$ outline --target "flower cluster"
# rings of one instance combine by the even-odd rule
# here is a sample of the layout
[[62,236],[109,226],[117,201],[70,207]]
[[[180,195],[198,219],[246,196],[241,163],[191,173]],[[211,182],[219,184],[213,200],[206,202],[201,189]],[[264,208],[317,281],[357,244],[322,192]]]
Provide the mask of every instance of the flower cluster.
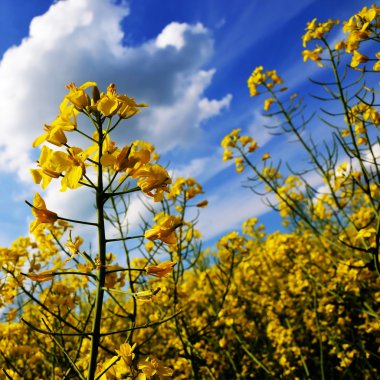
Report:
[[136,348],[136,343],[132,347],[127,343],[125,343],[120,346],[119,350],[115,350],[118,354],[102,364],[98,365],[97,378],[101,380],[113,380],[131,377],[137,380],[144,380],[151,379],[164,380],[170,378],[174,372],[155,357],[147,357],[142,360],[135,360],[136,356],[134,352]]
[[[251,136],[241,135],[240,134],[241,129],[235,129],[230,133],[223,138],[221,145],[224,149],[223,162],[234,158],[234,150],[246,154],[254,152],[258,147],[257,141],[256,143]],[[241,157],[235,157],[235,163],[237,172],[240,173],[244,170],[244,159]]]
[[[310,41],[320,41],[321,45],[317,44],[313,50],[306,49],[302,52],[304,61],[310,60],[314,61],[321,67],[323,66],[322,61],[322,55],[324,51],[328,50],[333,53],[340,53],[343,51],[351,55],[350,67],[356,68],[363,63],[373,60],[368,56],[359,51],[362,43],[367,41],[378,40],[379,36],[378,27],[378,18],[380,15],[380,7],[374,4],[370,7],[364,7],[347,21],[343,21],[343,32],[347,34],[346,38],[336,43],[332,51],[327,42],[328,34],[335,25],[340,23],[339,20],[333,20],[329,19],[327,22],[317,23],[315,19],[307,23],[306,32],[302,38],[303,45],[304,49]],[[380,70],[380,55],[376,52],[376,62],[372,68],[375,72]]]
[[[310,41],[324,41],[331,30],[334,26],[334,25],[339,24],[339,20],[334,20],[330,19],[326,22],[318,23],[316,18],[307,23],[306,32],[302,37],[302,42],[304,49]],[[311,50],[306,49],[302,52],[304,61],[310,60],[315,61],[321,68],[323,65],[321,62],[322,58],[320,57],[324,50],[322,46],[316,44],[315,49]]]
[[256,96],[260,93],[257,88],[261,85],[267,89],[274,89],[276,85],[282,84],[283,82],[282,78],[277,75],[276,70],[268,70],[264,72],[263,65],[255,68],[247,82],[251,97],[252,96]]
[[[151,197],[157,202],[162,200],[165,192],[169,191],[168,186],[171,182],[170,176],[164,167],[154,162],[158,157],[152,145],[147,142],[137,140],[119,149],[110,137],[110,133],[118,124],[120,120],[129,118],[140,112],[139,108],[147,106],[142,103],[136,103],[133,98],[117,93],[114,84],[109,85],[106,93],[100,93],[96,82],[87,82],[78,87],[72,82],[66,87],[69,91],[60,105],[60,113],[50,126],[44,125],[45,133],[36,139],[33,146],[46,142],[58,147],[65,146],[66,151],[52,149],[45,145],[42,147],[40,156],[37,162],[38,167],[30,170],[35,183],[46,189],[53,179],[61,179],[61,192],[70,189],[75,189],[81,186],[95,187],[91,179],[96,171],[105,168],[119,175],[120,186],[129,177],[137,181],[137,186],[142,192]],[[107,130],[98,131],[96,127],[92,135],[78,127],[77,120],[79,114],[85,115],[96,126],[97,122],[103,123],[105,119],[109,119]],[[79,147],[68,145],[65,131],[75,131],[90,139],[94,143],[83,149]],[[118,115],[116,123],[111,128],[111,118]],[[92,98],[87,94],[86,89],[92,87]],[[43,218],[39,218],[40,223],[44,223]],[[33,224],[33,231],[38,224]],[[90,166],[92,170],[88,172]]]
[[[354,15],[347,21],[343,22],[343,32],[348,34],[346,42],[346,52],[351,53],[358,54],[357,50],[362,42],[369,39],[373,38],[377,38],[378,34],[378,24],[377,19],[380,15],[380,8],[374,4],[369,8],[365,6],[358,12]],[[368,60],[368,57],[361,55],[360,56]]]

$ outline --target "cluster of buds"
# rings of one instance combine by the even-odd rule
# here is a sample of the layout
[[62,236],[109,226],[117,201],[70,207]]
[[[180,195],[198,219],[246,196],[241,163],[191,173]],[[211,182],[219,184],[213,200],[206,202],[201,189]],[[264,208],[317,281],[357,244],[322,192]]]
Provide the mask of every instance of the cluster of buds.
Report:
[[[307,43],[313,40],[323,40],[325,37],[331,30],[335,24],[339,24],[339,20],[332,20],[330,19],[326,22],[318,23],[316,18],[307,23],[306,32],[302,38],[303,47],[306,47]],[[304,62],[310,59],[318,64],[321,68],[323,65],[321,61],[322,60],[321,55],[324,49],[317,44],[314,50],[309,50],[305,49],[302,53]]]
[[[147,105],[143,103],[136,103],[134,99],[124,94],[118,94],[115,85],[111,83],[107,88],[107,93],[100,93],[98,88],[96,82],[87,82],[78,87],[73,82],[65,87],[69,90],[69,94],[66,97],[78,112],[83,111],[90,113],[89,114],[97,112],[101,113],[104,117],[111,117],[117,114],[120,118],[125,119],[129,118],[140,112],[139,107],[146,107]],[[89,87],[93,87],[92,98],[84,91]]]
[[[353,125],[355,133],[356,141],[357,145],[368,144],[367,137],[367,126],[373,125],[377,127],[380,123],[380,115],[378,111],[373,107],[363,102],[359,102],[359,103],[350,108],[347,119],[345,118],[346,122]],[[347,129],[343,129],[341,132],[341,136],[344,138],[350,136],[350,131]]]
[[371,8],[363,7],[361,11],[354,15],[347,21],[344,22],[343,31],[344,33],[348,33],[346,45],[346,51],[350,53],[356,51],[362,41],[367,40],[373,37],[377,36],[378,22],[378,16],[380,16],[380,8],[373,4]]
[[[348,21],[344,22],[343,31],[348,34],[346,44],[346,52],[352,53],[351,67],[358,67],[361,63],[365,63],[371,59],[367,55],[363,54],[358,51],[361,43],[367,40],[378,38],[378,30],[379,24],[380,8],[373,4],[371,8],[363,7],[361,11],[351,17]],[[373,71],[380,71],[380,55],[378,52],[376,55],[377,60],[373,66]]]
[[172,199],[174,200],[182,194],[183,194],[186,200],[189,200],[195,197],[196,195],[204,193],[202,188],[200,184],[193,178],[185,178],[181,177],[177,178],[173,185],[172,185],[169,193],[167,196],[168,199]]
[[264,72],[263,66],[257,66],[254,70],[249,78],[247,82],[251,97],[252,96],[257,96],[260,92],[256,89],[262,85],[267,89],[272,89],[278,84],[282,84],[283,82],[282,78],[277,75],[276,70],[268,70]]
[[316,18],[315,17],[312,21],[307,23],[307,27],[305,28],[306,32],[302,37],[303,48],[304,46],[305,48],[307,43],[313,40],[322,40],[331,30],[335,24],[339,24],[339,20],[334,20],[330,19],[326,22],[318,23]]
[[[257,141],[254,141],[252,137],[244,135],[242,137],[240,134],[241,129],[235,129],[229,134],[224,137],[220,145],[224,148],[223,162],[234,158],[233,150],[238,150],[240,154],[246,154],[254,152],[258,147]],[[236,172],[241,173],[244,169],[244,162],[243,157],[235,157]]]
[[[380,11],[380,7],[373,5],[370,8],[364,7],[358,13],[354,15],[347,21],[343,21],[343,32],[347,34],[347,38],[336,43],[333,49],[337,52],[343,50],[348,53],[352,54],[351,59],[350,66],[356,68],[361,64],[371,60],[367,55],[363,54],[358,51],[360,44],[364,41],[378,38],[378,32]],[[339,24],[339,20],[332,20],[330,19],[326,22],[318,23],[316,18],[307,23],[306,32],[302,37],[303,47],[306,47],[307,43],[313,40],[319,40],[326,45],[327,43],[325,39],[327,35],[331,30],[335,24]],[[321,56],[324,50],[323,47],[317,44],[314,50],[305,50],[302,52],[304,61],[311,60],[316,62],[319,66],[323,66]],[[377,61],[373,66],[373,71],[380,71],[380,53],[376,54]]]

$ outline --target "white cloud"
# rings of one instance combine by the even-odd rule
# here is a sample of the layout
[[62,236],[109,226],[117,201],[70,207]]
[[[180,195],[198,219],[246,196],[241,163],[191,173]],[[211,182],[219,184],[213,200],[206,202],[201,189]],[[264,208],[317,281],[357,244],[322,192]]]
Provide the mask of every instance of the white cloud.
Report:
[[364,157],[365,162],[363,163],[365,164],[367,168],[371,168],[371,169],[375,170],[374,165],[374,164],[378,164],[378,162],[380,158],[380,145],[379,143],[375,143],[371,145],[371,150],[369,149],[365,152]]
[[[48,11],[31,22],[29,36],[23,39],[20,45],[9,49],[4,55],[0,65],[0,111],[3,117],[0,128],[4,137],[12,131],[11,137],[0,142],[0,170],[16,172],[24,181],[29,178],[31,142],[41,133],[43,124],[54,119],[60,102],[66,92],[64,86],[71,81],[82,83],[88,80],[97,80],[102,89],[111,82],[117,83],[120,92],[126,91],[138,100],[148,102],[151,107],[137,124],[144,125],[143,134],[149,133],[153,143],[157,141],[164,151],[184,142],[189,143],[189,137],[197,136],[196,128],[203,120],[216,115],[229,105],[231,99],[229,95],[219,100],[203,98],[203,91],[210,85],[214,70],[202,71],[201,67],[208,61],[213,49],[213,41],[208,31],[200,24],[193,25],[174,23],[169,24],[157,37],[138,46],[122,46],[123,32],[119,23],[130,12],[125,2],[117,5],[108,0],[69,0],[52,5]],[[136,138],[138,133],[135,129],[129,128],[130,138]],[[125,130],[118,135],[126,136]]]
[[198,104],[198,105],[200,112],[200,120],[205,120],[211,117],[215,116],[219,114],[223,108],[228,108],[230,105],[232,99],[232,95],[228,94],[219,101],[214,99],[210,100],[206,98],[201,99]]
[[182,49],[186,43],[185,34],[188,30],[195,34],[199,33],[202,34],[208,32],[201,23],[197,23],[197,24],[193,26],[189,26],[188,24],[184,23],[172,22],[164,28],[162,32],[157,36],[156,41],[156,46],[160,48],[165,48],[168,46],[174,46],[178,50]]
[[[202,97],[203,92],[210,84],[215,70],[204,71],[200,70],[191,77],[182,79],[182,91],[174,102],[169,104],[155,107],[140,117],[139,125],[148,133],[150,138],[157,146],[160,152],[164,152],[179,146],[184,149],[189,149],[193,147],[198,143],[203,131],[198,128],[201,123],[211,117],[218,115],[222,109],[228,107],[232,98],[230,94],[219,100],[209,100]],[[206,108],[209,104],[209,109]]]
[[[13,175],[27,185],[28,199],[32,198],[32,193],[39,190],[37,186],[32,186],[29,171],[38,152],[32,150],[31,143],[42,131],[42,125],[55,119],[59,104],[66,92],[65,85],[72,81],[80,84],[89,80],[95,80],[103,90],[111,82],[116,82],[118,90],[150,105],[141,115],[131,121],[114,136],[115,141],[141,138],[158,145],[160,154],[175,147],[190,147],[198,142],[203,133],[200,124],[229,106],[232,97],[228,94],[219,100],[204,98],[204,91],[211,83],[215,70],[201,70],[213,54],[213,40],[208,30],[199,23],[195,25],[172,23],[165,27],[157,37],[137,46],[123,46],[124,34],[120,24],[130,11],[125,1],[117,4],[110,0],[66,0],[52,5],[46,13],[32,20],[29,35],[23,39],[19,46],[14,46],[6,51],[0,63],[0,111],[2,115],[0,131],[4,137],[0,143],[0,167],[1,177]],[[83,189],[61,193],[56,191],[59,186],[53,186],[43,195],[49,208],[68,217],[92,220],[94,216],[93,197]],[[137,221],[140,208],[136,208],[133,219]],[[11,194],[2,194],[3,198],[10,198]]]

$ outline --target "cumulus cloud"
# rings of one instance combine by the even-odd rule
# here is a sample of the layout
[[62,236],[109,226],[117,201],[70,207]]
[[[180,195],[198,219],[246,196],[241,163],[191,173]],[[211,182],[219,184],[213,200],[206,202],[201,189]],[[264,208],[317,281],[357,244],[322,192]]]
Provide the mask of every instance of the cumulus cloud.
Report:
[[145,130],[149,134],[150,138],[157,146],[160,152],[164,152],[179,146],[184,149],[188,149],[194,147],[197,143],[202,135],[203,131],[198,128],[201,123],[211,117],[219,114],[222,109],[229,106],[232,98],[230,94],[219,100],[210,100],[202,97],[203,92],[209,85],[216,70],[210,70],[206,71],[200,70],[189,78],[183,78],[181,86],[182,90],[177,99],[172,103],[165,105],[159,105],[155,107],[148,113],[140,117],[141,128]]
[[[33,192],[39,189],[32,186],[29,171],[39,152],[31,149],[31,142],[42,133],[42,125],[55,119],[61,101],[66,92],[65,85],[72,81],[79,85],[86,81],[97,81],[102,90],[111,82],[116,83],[119,92],[135,97],[137,101],[149,103],[150,107],[127,124],[126,128],[121,128],[113,138],[123,144],[136,138],[145,139],[155,144],[162,153],[176,147],[189,148],[198,142],[202,133],[201,124],[230,106],[232,95],[226,95],[220,99],[208,99],[203,94],[211,82],[216,70],[204,68],[213,53],[213,39],[209,31],[200,23],[194,24],[171,22],[155,37],[139,45],[127,46],[123,44],[124,33],[120,22],[131,13],[127,3],[108,0],[68,0],[54,3],[46,13],[32,20],[29,33],[18,46],[14,46],[6,51],[0,63],[0,110],[2,117],[0,128],[3,138],[0,143],[0,176],[4,178],[10,175],[16,176],[20,184],[29,184],[22,191]],[[83,189],[65,193],[56,193],[58,186],[51,186],[44,196],[50,208],[63,216],[90,219],[94,219],[93,197]],[[142,207],[137,205],[131,210],[136,222]],[[1,194],[5,198],[12,202],[12,194]],[[32,194],[24,194],[26,198],[32,198]]]
[[188,24],[184,23],[173,22],[166,26],[163,30],[156,38],[156,46],[160,48],[165,48],[168,46],[174,46],[178,50],[182,49],[186,45],[185,34],[189,29],[195,34],[203,34],[208,32],[201,23],[197,23],[197,24],[193,26],[189,26]]
[[223,108],[228,108],[230,105],[232,99],[232,95],[228,94],[219,101],[214,99],[210,100],[206,98],[201,99],[199,102],[200,118],[201,120],[205,120],[209,118],[220,114],[220,113]]
[[[121,20],[129,14],[129,9],[125,2],[116,4],[108,0],[66,0],[52,5],[48,11],[31,22],[29,36],[23,39],[19,46],[14,46],[5,53],[0,65],[0,111],[3,117],[0,127],[4,136],[12,132],[12,138],[0,141],[0,170],[16,172],[24,181],[29,179],[28,169],[31,161],[30,144],[41,132],[42,124],[54,120],[60,102],[65,93],[64,86],[71,81],[80,84],[88,80],[96,80],[102,88],[113,82],[117,83],[119,91],[128,93],[139,101],[147,102],[152,106],[140,120],[132,123],[143,127],[143,133],[149,133],[149,140],[166,150],[189,141],[189,136],[197,136],[197,128],[202,121],[216,115],[229,105],[231,99],[229,95],[220,100],[206,99],[203,95],[204,90],[210,85],[214,70],[202,71],[202,67],[212,54],[213,41],[207,29],[200,24],[192,25],[174,22],[166,26],[158,36],[138,46],[124,46],[122,42],[124,34],[120,24]],[[138,133],[134,128],[129,128],[131,138],[135,138]]]

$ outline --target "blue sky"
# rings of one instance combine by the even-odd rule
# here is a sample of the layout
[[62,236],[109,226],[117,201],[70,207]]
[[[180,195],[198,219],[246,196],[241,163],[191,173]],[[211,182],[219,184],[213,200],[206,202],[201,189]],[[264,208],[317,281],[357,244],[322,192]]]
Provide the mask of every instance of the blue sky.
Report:
[[[31,181],[29,170],[39,153],[31,148],[32,141],[41,133],[43,123],[54,120],[60,101],[65,94],[65,84],[72,82],[97,81],[102,88],[114,81],[119,91],[151,105],[117,136],[126,143],[137,138],[152,141],[162,155],[162,163],[169,163],[176,176],[193,175],[203,186],[210,204],[202,213],[199,225],[206,240],[212,241],[222,233],[238,228],[244,219],[257,215],[272,231],[280,227],[278,216],[266,208],[260,198],[241,186],[244,174],[238,176],[231,165],[223,164],[220,139],[233,129],[240,128],[254,136],[262,147],[262,152],[271,151],[273,159],[301,161],[301,153],[280,140],[271,139],[260,125],[263,121],[261,111],[263,99],[251,99],[245,82],[255,66],[262,65],[267,69],[276,69],[292,89],[306,96],[309,92],[308,76],[318,75],[316,65],[302,62],[302,48],[301,39],[306,23],[316,17],[322,21],[331,18],[345,19],[368,3],[355,0],[270,0],[266,1],[246,0],[225,1],[221,0],[141,0],[121,1],[99,0],[64,0],[56,2],[41,0],[1,0],[0,5],[0,112],[2,116],[0,148],[0,246],[7,245],[18,236],[28,234],[30,211],[23,201],[41,189]],[[60,193],[51,188],[43,195],[49,208],[70,217],[92,217],[91,198],[81,191]],[[139,210],[137,205],[132,212],[137,222]]]

